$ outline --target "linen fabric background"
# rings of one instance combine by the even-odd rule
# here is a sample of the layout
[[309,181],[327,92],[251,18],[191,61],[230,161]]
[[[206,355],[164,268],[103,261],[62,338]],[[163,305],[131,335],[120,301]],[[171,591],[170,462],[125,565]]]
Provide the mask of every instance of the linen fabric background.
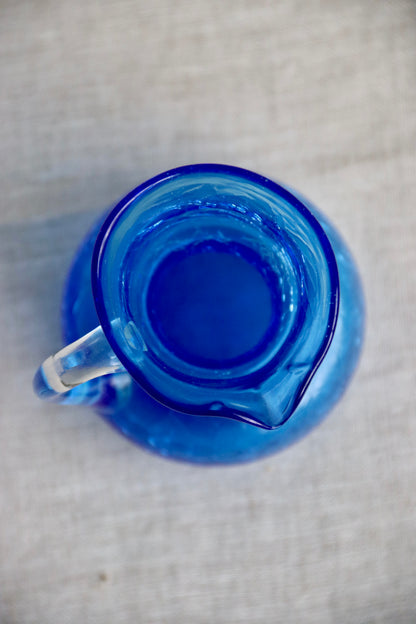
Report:
[[[410,0],[209,0],[70,0],[2,0],[0,7],[0,122],[0,367],[0,624],[262,623],[416,623],[416,402],[415,398],[416,210],[416,4]],[[95,217],[138,183],[168,168],[195,162],[221,162],[247,167],[298,188],[321,208],[347,239],[361,269],[367,300],[368,318],[365,351],[352,385],[331,416],[307,438],[283,453],[255,463],[227,468],[202,468],[166,461],[135,447],[88,409],[44,404],[33,395],[30,381],[38,363],[61,346],[59,311],[62,285],[76,246]]]

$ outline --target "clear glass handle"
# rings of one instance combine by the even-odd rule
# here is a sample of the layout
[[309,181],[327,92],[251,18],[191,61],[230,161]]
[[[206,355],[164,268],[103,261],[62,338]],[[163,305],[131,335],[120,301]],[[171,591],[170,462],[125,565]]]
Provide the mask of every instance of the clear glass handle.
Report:
[[64,395],[81,384],[104,375],[125,372],[125,369],[111,348],[100,325],[78,340],[64,347],[54,355],[47,358],[39,368],[34,379],[34,389],[40,398],[52,400]]

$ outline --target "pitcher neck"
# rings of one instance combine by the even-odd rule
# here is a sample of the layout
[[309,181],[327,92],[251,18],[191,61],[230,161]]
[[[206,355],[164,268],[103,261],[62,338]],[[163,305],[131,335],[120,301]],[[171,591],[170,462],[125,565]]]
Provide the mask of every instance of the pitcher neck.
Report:
[[190,414],[227,416],[269,428],[279,427],[292,414],[329,347],[337,320],[339,287],[336,262],[330,243],[318,222],[304,205],[282,186],[251,172],[221,165],[197,165],[169,171],[137,188],[112,211],[99,234],[95,248],[92,269],[94,293],[99,317],[107,338],[121,362],[139,384],[155,398],[173,408]]

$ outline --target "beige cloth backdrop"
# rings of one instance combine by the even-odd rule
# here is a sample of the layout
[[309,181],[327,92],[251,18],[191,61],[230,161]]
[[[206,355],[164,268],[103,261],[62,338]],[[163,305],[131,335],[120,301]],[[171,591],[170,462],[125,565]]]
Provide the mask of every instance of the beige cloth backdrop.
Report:
[[[2,0],[0,7],[0,137],[0,441],[0,624],[132,624],[416,623],[416,364],[415,304],[416,300],[416,4],[411,0],[90,0]],[[242,467],[208,469],[167,462],[130,444],[87,409],[46,405],[34,398],[30,380],[39,361],[61,346],[59,319],[60,290],[75,246],[98,212],[146,178],[170,167],[198,161],[223,162],[248,167],[294,186],[314,200],[346,236],[362,270],[367,297],[368,323],[365,353],[352,386],[330,418],[308,438],[282,454]]]

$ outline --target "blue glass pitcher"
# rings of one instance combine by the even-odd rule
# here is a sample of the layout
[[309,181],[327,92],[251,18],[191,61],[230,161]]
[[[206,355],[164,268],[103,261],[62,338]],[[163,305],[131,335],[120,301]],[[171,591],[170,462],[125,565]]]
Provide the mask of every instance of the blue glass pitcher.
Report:
[[294,192],[253,172],[230,166],[203,164],[183,167],[163,173],[134,189],[92,229],[79,249],[67,279],[63,302],[64,339],[68,346],[46,360],[36,373],[34,387],[40,397],[70,404],[89,404],[132,440],[168,457],[203,463],[227,463],[254,459],[284,448],[314,427],[341,396],[357,363],[362,343],[364,316],[363,296],[358,274],[350,254],[338,233],[310,203]]

